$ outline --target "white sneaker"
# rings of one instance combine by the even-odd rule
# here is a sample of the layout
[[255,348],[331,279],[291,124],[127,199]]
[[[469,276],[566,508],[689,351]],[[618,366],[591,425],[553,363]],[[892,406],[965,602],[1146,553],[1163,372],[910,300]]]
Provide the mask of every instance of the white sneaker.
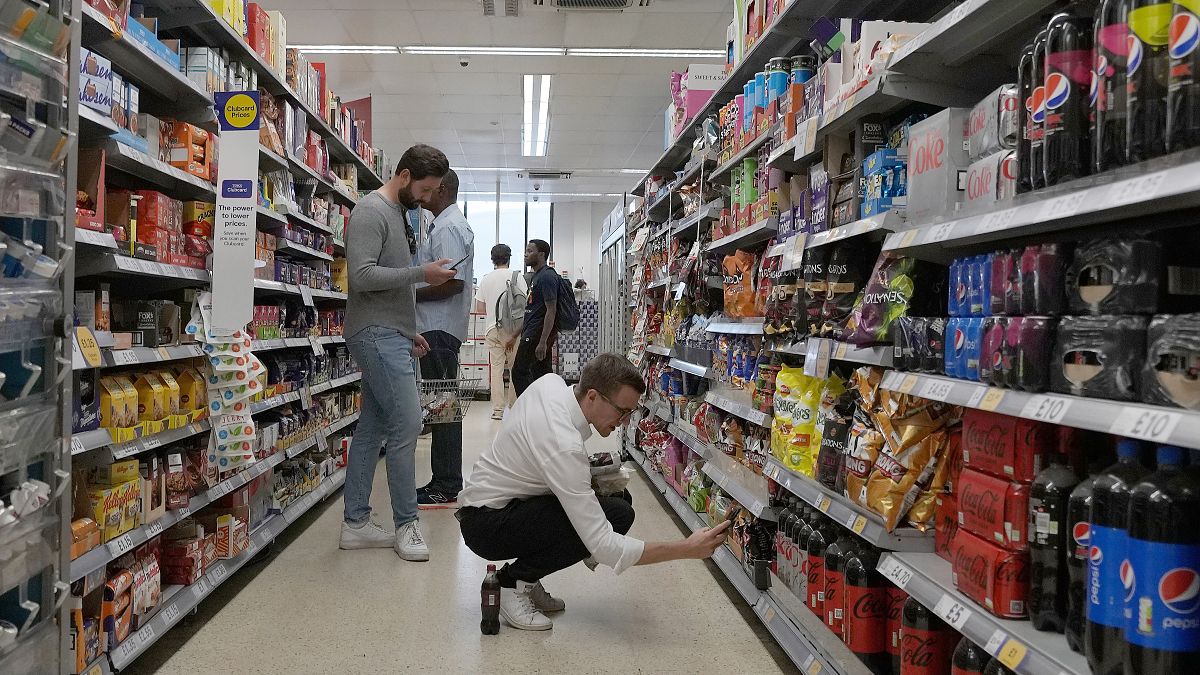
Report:
[[565,601],[550,595],[539,581],[530,587],[530,597],[536,609],[542,613],[563,611],[565,608]]
[[500,607],[500,616],[513,628],[538,631],[552,629],[552,621],[537,609],[532,598],[532,589],[536,585],[517,580],[515,589],[501,588]]
[[394,543],[395,552],[401,559],[409,561],[428,561],[430,557],[430,552],[423,539],[418,520],[414,520],[403,525],[396,531]]
[[494,410],[492,414],[492,420],[502,420],[504,414],[502,410]]
[[364,523],[356,526],[344,521],[342,525],[339,545],[339,549],[351,550],[373,548],[386,548],[392,545],[394,538],[394,533],[390,532],[373,520],[369,520]]

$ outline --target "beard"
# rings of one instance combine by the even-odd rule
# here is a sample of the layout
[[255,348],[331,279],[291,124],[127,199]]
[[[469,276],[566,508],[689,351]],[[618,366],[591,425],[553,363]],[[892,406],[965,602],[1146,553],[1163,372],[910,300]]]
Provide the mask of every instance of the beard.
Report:
[[399,202],[409,210],[422,206],[421,202],[414,197],[410,185],[398,189],[397,196]]

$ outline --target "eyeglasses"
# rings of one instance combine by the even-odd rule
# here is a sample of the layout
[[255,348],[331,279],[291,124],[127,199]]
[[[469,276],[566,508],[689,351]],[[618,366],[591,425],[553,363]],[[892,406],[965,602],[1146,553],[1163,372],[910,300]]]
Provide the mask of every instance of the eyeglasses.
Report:
[[616,404],[607,396],[597,390],[597,394],[607,402],[612,407],[622,415],[618,418],[618,422],[623,422],[629,418],[636,410],[637,408],[626,409]]

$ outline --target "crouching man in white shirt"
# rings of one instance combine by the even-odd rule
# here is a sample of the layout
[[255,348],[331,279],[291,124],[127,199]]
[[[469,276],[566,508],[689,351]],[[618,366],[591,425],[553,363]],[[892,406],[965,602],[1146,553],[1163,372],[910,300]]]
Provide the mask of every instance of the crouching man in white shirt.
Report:
[[577,386],[568,386],[560,376],[551,373],[538,379],[517,399],[491,445],[474,466],[459,497],[461,508],[457,514],[466,545],[480,557],[491,561],[516,559],[499,570],[501,593],[500,615],[513,627],[526,630],[549,630],[553,623],[543,613],[565,609],[563,601],[549,595],[541,585],[541,578],[591,557],[621,573],[630,567],[681,559],[707,559],[725,539],[728,522],[696,532],[683,541],[647,543],[626,535],[635,519],[629,495],[598,497],[592,489],[589,461],[584,445],[593,428],[604,438],[630,418],[646,388],[640,375],[630,362],[618,354],[601,354],[586,365]]

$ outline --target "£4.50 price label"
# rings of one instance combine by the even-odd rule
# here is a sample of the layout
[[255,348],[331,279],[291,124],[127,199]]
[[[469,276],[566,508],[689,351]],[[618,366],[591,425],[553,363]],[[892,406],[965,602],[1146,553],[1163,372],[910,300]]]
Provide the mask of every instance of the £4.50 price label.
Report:
[[972,614],[971,610],[948,595],[943,595],[934,608],[935,613],[943,618],[957,630],[961,632],[966,622]]
[[1021,417],[1057,424],[1064,418],[1072,405],[1073,401],[1062,397],[1043,395],[1037,395],[1030,398],[1021,411]]
[[1156,442],[1168,442],[1174,430],[1182,418],[1179,413],[1165,410],[1157,410],[1127,407],[1118,415],[1109,429],[1109,433],[1122,436],[1139,438]]

